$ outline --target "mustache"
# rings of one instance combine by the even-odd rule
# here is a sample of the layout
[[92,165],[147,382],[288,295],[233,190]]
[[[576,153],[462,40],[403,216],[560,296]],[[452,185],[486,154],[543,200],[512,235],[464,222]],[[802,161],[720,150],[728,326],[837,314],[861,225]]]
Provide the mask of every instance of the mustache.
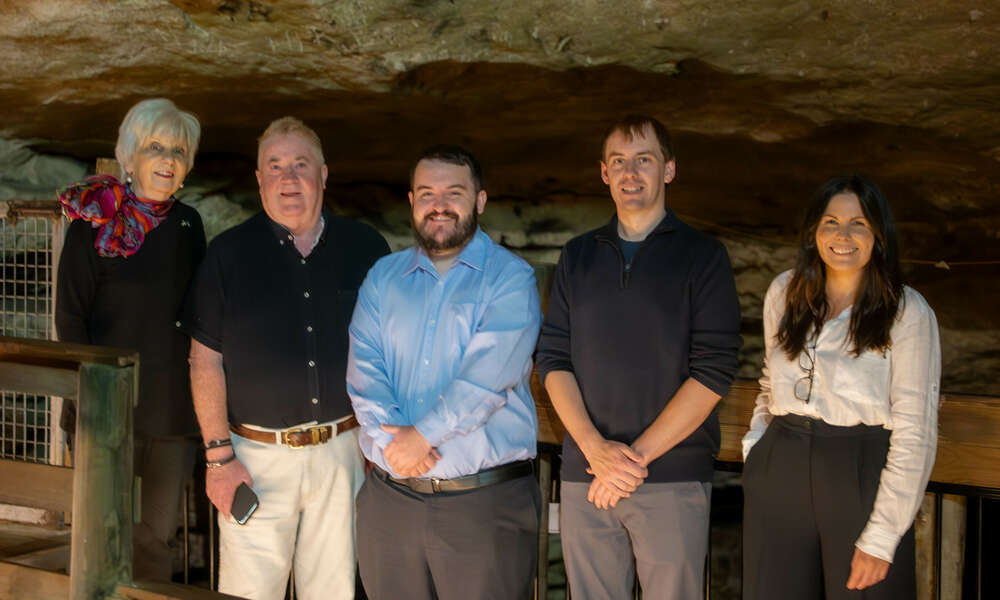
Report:
[[442,211],[436,211],[426,214],[421,221],[425,222],[429,221],[433,217],[443,216],[451,218],[456,220],[460,220],[458,214],[453,211],[446,210]]

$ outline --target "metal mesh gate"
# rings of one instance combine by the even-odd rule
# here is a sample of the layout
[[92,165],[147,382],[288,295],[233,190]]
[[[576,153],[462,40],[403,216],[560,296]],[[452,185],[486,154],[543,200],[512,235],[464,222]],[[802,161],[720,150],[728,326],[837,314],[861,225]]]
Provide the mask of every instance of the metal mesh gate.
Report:
[[[2,293],[0,300],[0,335],[53,340],[54,283],[56,264],[62,239],[62,223],[54,205],[48,208],[34,207],[21,216],[15,206],[9,205],[0,223],[0,268],[2,272]],[[39,462],[61,464],[62,435],[58,427],[58,412],[62,405],[59,399],[0,390],[0,457]]]

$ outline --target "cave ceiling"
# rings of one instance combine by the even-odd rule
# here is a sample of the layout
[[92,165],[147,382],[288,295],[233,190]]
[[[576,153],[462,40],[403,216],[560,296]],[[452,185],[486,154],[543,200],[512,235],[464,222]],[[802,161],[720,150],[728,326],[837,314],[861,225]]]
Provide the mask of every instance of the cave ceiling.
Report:
[[[357,212],[372,214],[389,197],[401,200],[412,156],[431,143],[453,141],[469,146],[483,161],[493,202],[596,207],[609,215],[611,207],[597,169],[600,137],[609,120],[631,111],[656,115],[676,134],[679,173],[667,200],[679,213],[715,228],[768,239],[791,240],[805,197],[830,174],[859,171],[875,176],[894,202],[909,257],[953,261],[1000,261],[1000,2],[991,1],[867,0],[813,2],[780,0],[580,1],[339,0],[335,1],[153,0],[0,0],[0,137],[30,140],[34,149],[86,159],[111,154],[118,123],[129,106],[143,97],[166,96],[199,115],[205,128],[195,176],[238,169],[245,174],[237,184],[251,187],[255,138],[271,119],[292,113],[316,128],[324,142],[332,190]],[[997,297],[1000,270],[987,265],[969,275]],[[926,269],[916,274],[931,288],[945,275]],[[995,307],[977,314],[996,315]]]

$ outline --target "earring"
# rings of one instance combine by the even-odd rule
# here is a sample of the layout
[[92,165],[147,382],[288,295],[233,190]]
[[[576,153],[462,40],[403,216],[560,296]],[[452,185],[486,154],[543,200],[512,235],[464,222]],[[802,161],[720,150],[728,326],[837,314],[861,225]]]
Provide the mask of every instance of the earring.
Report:
[[179,184],[179,188],[183,188],[184,186],[183,182]]
[[127,173],[126,176],[126,182],[127,184],[131,184],[132,182],[132,177],[130,173]]

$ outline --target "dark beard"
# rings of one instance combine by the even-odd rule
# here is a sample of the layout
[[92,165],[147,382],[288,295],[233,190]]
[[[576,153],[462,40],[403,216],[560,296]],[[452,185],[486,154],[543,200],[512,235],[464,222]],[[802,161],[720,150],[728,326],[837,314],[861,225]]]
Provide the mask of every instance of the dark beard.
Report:
[[[463,247],[474,235],[478,224],[477,212],[474,207],[467,218],[458,220],[453,233],[442,241],[424,235],[420,227],[415,221],[411,211],[411,227],[417,242],[422,248],[429,253],[448,251]],[[443,214],[458,219],[458,215],[450,211],[444,211],[440,213],[428,213],[424,218],[425,223],[429,217],[439,214]]]

